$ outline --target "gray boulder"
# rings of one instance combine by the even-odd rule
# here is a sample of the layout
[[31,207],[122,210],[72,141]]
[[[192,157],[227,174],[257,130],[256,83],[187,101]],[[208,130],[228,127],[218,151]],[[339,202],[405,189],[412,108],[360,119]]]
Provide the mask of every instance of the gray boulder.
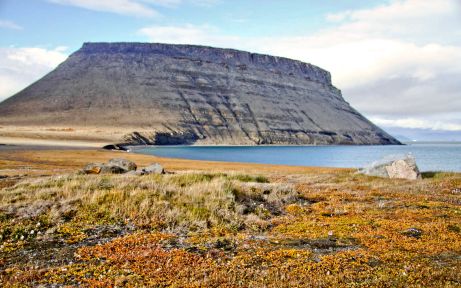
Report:
[[113,158],[115,159],[110,159],[107,164],[107,166],[114,167],[118,167],[125,171],[124,173],[128,172],[129,171],[134,171],[137,169],[137,165],[133,162],[125,159],[119,158]]
[[163,166],[158,163],[155,163],[141,169],[142,175],[155,174],[164,174],[164,170]]
[[82,172],[85,174],[122,174],[127,172],[127,170],[126,170],[121,167],[115,165],[111,165],[102,163],[89,163],[83,168]]
[[134,175],[138,176],[154,174],[165,174],[164,167],[157,163],[155,163],[136,171],[130,171],[125,174],[128,175]]
[[379,161],[374,162],[367,167],[359,170],[359,174],[360,173],[367,175],[381,177],[385,178],[400,179],[416,180],[421,178],[421,174],[416,164],[415,158],[409,154],[405,156],[392,155],[394,156],[389,156]]
[[123,174],[127,172],[129,172],[123,168],[119,166],[107,164],[104,164],[101,168],[100,174]]
[[110,159],[106,165],[106,163],[90,163],[85,166],[82,171],[85,174],[122,174],[126,173],[130,171],[136,171],[137,166],[134,162],[124,159],[118,158]]

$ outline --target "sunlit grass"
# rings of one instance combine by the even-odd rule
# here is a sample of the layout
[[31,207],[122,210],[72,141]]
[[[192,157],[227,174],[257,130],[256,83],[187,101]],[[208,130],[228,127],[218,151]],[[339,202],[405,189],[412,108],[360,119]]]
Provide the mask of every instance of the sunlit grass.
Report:
[[[0,213],[2,254],[8,256],[33,244],[38,232],[55,231],[53,235],[71,245],[81,243],[92,236],[88,229],[113,225],[117,227],[134,226],[134,231],[101,245],[75,248],[75,257],[64,263],[37,268],[0,262],[6,269],[0,275],[0,280],[9,285],[24,283],[50,283],[80,286],[228,286],[262,287],[299,286],[324,287],[460,287],[461,280],[461,195],[455,191],[461,186],[461,175],[456,173],[435,173],[417,181],[395,180],[364,176],[347,171],[339,173],[305,174],[271,177],[233,173],[183,172],[176,174],[143,176],[109,175],[67,175],[27,179],[0,190]],[[410,237],[403,232],[409,228],[420,229],[421,237]]]

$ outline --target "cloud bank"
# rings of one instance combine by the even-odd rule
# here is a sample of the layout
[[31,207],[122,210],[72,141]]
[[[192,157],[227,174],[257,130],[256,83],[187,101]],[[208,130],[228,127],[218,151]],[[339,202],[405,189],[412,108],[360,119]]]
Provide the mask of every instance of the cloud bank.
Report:
[[56,67],[60,63],[64,61],[67,57],[65,53],[65,47],[60,47],[50,50],[42,48],[17,48],[11,47],[9,48],[0,48],[0,101],[1,101],[29,85]]

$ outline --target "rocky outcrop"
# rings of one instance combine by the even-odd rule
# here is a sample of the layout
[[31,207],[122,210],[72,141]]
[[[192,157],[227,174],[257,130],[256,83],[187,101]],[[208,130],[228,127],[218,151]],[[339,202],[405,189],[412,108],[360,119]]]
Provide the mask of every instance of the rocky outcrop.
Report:
[[137,164],[129,160],[121,158],[110,159],[107,163],[90,163],[85,166],[80,173],[85,174],[118,174],[139,175],[162,174],[166,174],[163,166],[158,163],[154,163],[141,169],[137,170]]
[[197,135],[193,133],[189,132],[155,132],[133,132],[124,136],[122,139],[124,145],[186,145],[195,143],[198,139]]
[[339,144],[399,144],[398,141],[370,122],[343,100],[340,90],[332,86],[330,73],[313,65],[289,59],[234,50],[199,46],[140,43],[87,43],[53,71],[40,80],[0,104],[0,125],[60,125],[103,128],[114,127],[133,132],[120,141],[130,144],[150,144],[163,145],[186,144]]

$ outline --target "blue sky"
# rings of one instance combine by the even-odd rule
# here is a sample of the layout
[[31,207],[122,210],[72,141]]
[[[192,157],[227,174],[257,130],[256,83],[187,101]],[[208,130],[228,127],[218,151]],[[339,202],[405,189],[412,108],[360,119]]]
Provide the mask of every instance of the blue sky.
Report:
[[[218,27],[221,33],[229,35],[235,35],[251,37],[278,36],[293,36],[309,33],[313,33],[332,24],[325,19],[325,15],[346,10],[367,7],[372,7],[382,1],[347,0],[343,1],[303,1],[299,0],[291,1],[262,0],[252,1],[215,1],[211,0],[193,1],[174,0],[170,1],[130,1],[139,3],[147,9],[145,13],[141,12],[105,10],[94,5],[92,9],[77,5],[78,1],[18,0],[1,0],[0,5],[0,19],[14,23],[23,29],[3,29],[0,45],[5,46],[36,46],[48,48],[59,46],[67,46],[71,52],[78,49],[83,42],[94,41],[144,41],[148,40],[145,35],[138,33],[139,29],[148,26],[182,26],[190,24],[205,26]],[[96,0],[79,2],[99,2]]]
[[432,135],[445,135],[443,140],[452,139],[461,140],[461,30],[461,3],[457,0],[359,0],[325,1],[225,0],[0,0],[0,101],[12,95],[38,79],[53,69],[84,42],[121,41],[156,42],[199,44],[239,49],[293,58],[317,65],[330,71],[335,85],[343,91],[344,98],[373,121],[387,130],[422,138]]

